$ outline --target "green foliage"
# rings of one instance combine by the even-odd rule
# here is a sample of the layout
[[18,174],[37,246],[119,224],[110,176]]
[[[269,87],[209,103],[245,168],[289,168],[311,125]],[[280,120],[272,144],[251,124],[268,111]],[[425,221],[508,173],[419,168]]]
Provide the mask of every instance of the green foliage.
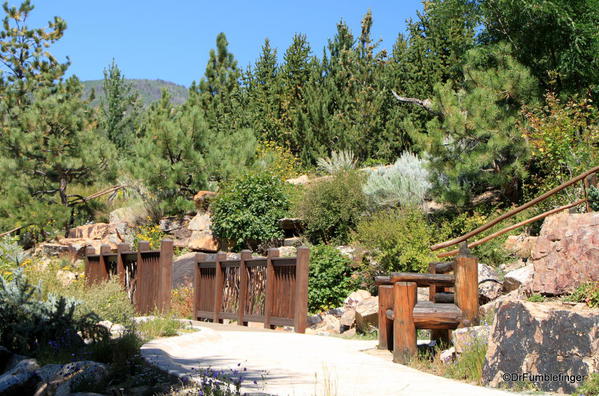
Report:
[[594,396],[599,395],[599,373],[591,373],[586,379],[584,383],[581,386],[577,388],[575,394],[581,396]]
[[426,168],[427,162],[408,152],[404,152],[400,158],[391,166],[378,168],[378,169],[371,171],[363,188],[364,192],[374,208],[400,206],[416,206],[422,204],[427,193],[431,186],[429,180],[429,173]]
[[126,81],[119,68],[113,60],[112,64],[104,71],[104,82],[103,86],[104,96],[101,101],[101,107],[102,117],[100,121],[102,127],[110,140],[118,148],[124,151],[128,151],[133,140],[139,119],[141,107],[138,94],[134,90],[132,85]]
[[516,126],[517,115],[523,103],[531,103],[536,93],[536,83],[527,70],[512,57],[509,46],[502,45],[495,47],[470,50],[466,55],[464,89],[458,89],[451,83],[436,84],[432,108],[440,115],[427,123],[427,134],[418,138],[430,156],[435,191],[444,199],[453,203],[464,204],[472,197],[491,188],[498,188],[506,199],[517,199],[519,181],[526,173],[524,162],[528,154],[526,142],[518,132]]
[[352,278],[351,260],[339,252],[335,247],[327,245],[315,245],[311,250],[310,259],[309,278],[308,307],[310,312],[320,312],[331,308],[338,307],[349,294],[356,289],[356,283]]
[[21,265],[25,259],[25,254],[22,248],[18,243],[18,237],[5,236],[5,237],[0,238],[0,275],[6,279],[11,280],[13,275],[13,271]]
[[293,155],[289,149],[282,147],[271,141],[264,141],[259,144],[256,150],[256,157],[255,166],[259,171],[272,174],[274,176],[284,180],[295,177],[299,172],[301,165],[300,161]]
[[358,224],[357,229],[352,238],[354,242],[362,246],[371,252],[372,258],[368,271],[371,277],[392,272],[425,272],[428,268],[428,264],[435,259],[429,248],[434,238],[434,228],[429,225],[423,212],[415,208],[406,207],[379,212],[363,220]]
[[582,302],[586,304],[592,308],[599,308],[599,281],[591,282],[593,281],[582,284],[575,289],[572,294],[564,298],[565,301],[578,302]]
[[592,210],[597,211],[599,211],[599,188],[594,186],[591,186],[589,190],[588,195],[589,204]]
[[256,245],[268,242],[283,237],[282,231],[278,225],[278,220],[286,216],[289,206],[289,200],[283,182],[276,177],[266,174],[252,174],[237,179],[226,185],[211,204],[212,222],[212,230],[215,236],[229,242],[236,249],[257,247]]
[[451,378],[468,381],[477,384],[481,384],[482,380],[482,371],[484,364],[488,345],[487,343],[477,338],[463,351],[455,362],[447,367],[446,375]]
[[341,172],[307,187],[303,197],[296,203],[295,212],[306,222],[306,234],[312,243],[334,243],[344,244],[348,239],[350,234],[367,208],[366,199],[362,190],[362,185],[364,181],[364,175],[356,171],[351,172]]
[[503,41],[512,43],[515,55],[520,62],[530,68],[535,76],[539,79],[544,90],[551,89],[568,95],[592,92],[596,101],[599,93],[599,59],[596,54],[599,48],[599,37],[597,33],[597,24],[599,20],[599,8],[594,0],[571,1],[567,0],[532,0],[524,2],[516,2],[509,0],[485,0],[480,3],[484,19],[485,30],[481,33],[483,43]]
[[99,317],[93,313],[89,313],[76,318],[75,313],[76,303],[63,297],[56,298],[51,294],[46,301],[42,300],[40,289],[31,285],[24,276],[22,271],[18,271],[10,282],[0,276],[0,320],[3,324],[0,328],[0,344],[18,353],[34,354],[42,348],[48,347],[57,349],[83,345],[83,339],[78,335],[79,331],[84,338],[100,339],[107,336],[105,329],[97,325]]
[[157,317],[150,320],[144,321],[137,326],[137,330],[145,340],[150,340],[161,337],[167,337],[176,336],[181,326],[181,322],[175,319],[162,317]]
[[545,297],[543,295],[539,294],[533,294],[527,298],[527,301],[532,302],[543,302],[545,301]]

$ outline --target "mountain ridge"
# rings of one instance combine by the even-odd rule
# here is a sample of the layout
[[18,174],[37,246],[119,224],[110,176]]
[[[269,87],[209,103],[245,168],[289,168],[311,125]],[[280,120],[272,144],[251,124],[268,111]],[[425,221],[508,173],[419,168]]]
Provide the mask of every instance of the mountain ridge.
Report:
[[[126,79],[126,82],[130,83],[135,91],[138,92],[142,101],[146,106],[161,99],[162,90],[167,89],[171,95],[171,102],[174,104],[181,104],[186,101],[188,94],[188,88],[184,86],[168,81],[159,79]],[[92,105],[97,106],[104,95],[103,79],[98,80],[90,80],[82,81],[84,88],[84,97],[88,98],[92,91],[95,90],[95,98],[92,102]]]

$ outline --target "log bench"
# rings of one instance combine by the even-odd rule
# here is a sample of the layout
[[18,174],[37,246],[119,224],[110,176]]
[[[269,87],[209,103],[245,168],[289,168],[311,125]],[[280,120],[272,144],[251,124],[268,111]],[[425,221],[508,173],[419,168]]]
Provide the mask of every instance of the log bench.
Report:
[[[431,329],[431,339],[449,342],[450,330],[475,325],[478,320],[478,271],[477,260],[466,249],[462,249],[459,255],[451,262],[430,263],[429,273],[392,273],[388,276],[375,277],[379,292],[379,348],[393,350],[393,362],[406,364],[417,352],[416,329]],[[417,287],[429,287],[429,301],[417,301]]]

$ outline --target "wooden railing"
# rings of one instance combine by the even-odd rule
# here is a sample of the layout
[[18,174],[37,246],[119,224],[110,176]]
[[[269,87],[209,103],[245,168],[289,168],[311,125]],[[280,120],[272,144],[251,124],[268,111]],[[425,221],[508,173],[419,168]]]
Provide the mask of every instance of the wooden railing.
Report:
[[[452,246],[468,240],[492,227],[502,221],[512,217],[517,214],[539,203],[560,192],[566,188],[580,181],[582,185],[585,197],[574,202],[548,211],[518,223],[505,228],[481,239],[467,244],[468,248],[472,248],[478,246],[510,231],[564,210],[577,206],[587,202],[587,211],[590,211],[587,193],[588,193],[589,185],[587,178],[591,175],[599,172],[599,166],[595,166],[589,170],[577,176],[534,199],[518,207],[513,209],[481,226],[457,238],[431,246],[430,249],[434,251]],[[458,249],[438,254],[438,258],[454,256],[458,254]]]
[[194,277],[194,319],[207,319],[221,323],[223,319],[236,320],[239,325],[245,325],[249,322],[263,322],[266,329],[276,326],[294,326],[295,332],[305,333],[307,316],[309,249],[305,247],[299,247],[296,257],[278,257],[278,249],[269,249],[267,257],[253,257],[250,250],[241,251],[239,259],[227,259],[225,253],[217,253],[214,259],[209,260],[207,254],[198,254]]
[[116,276],[124,287],[137,312],[141,314],[148,314],[155,310],[164,311],[170,309],[170,302],[172,283],[173,241],[169,240],[162,240],[160,250],[150,250],[148,242],[143,241],[139,242],[137,251],[133,250],[126,244],[119,244],[116,252],[112,251],[108,245],[102,245],[98,253],[92,246],[86,249],[85,277],[87,285],[92,285],[109,279]]

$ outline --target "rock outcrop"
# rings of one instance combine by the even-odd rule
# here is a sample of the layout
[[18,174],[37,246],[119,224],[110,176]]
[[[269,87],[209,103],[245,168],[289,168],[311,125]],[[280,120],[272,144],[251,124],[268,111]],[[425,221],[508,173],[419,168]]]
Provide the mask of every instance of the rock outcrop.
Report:
[[523,290],[528,291],[533,278],[534,268],[532,263],[521,268],[511,271],[506,274],[504,278],[503,287],[505,292],[510,292],[519,288],[523,288]]
[[553,295],[560,295],[570,292],[580,284],[587,281],[599,281],[599,212],[579,214],[571,214],[563,212],[546,218],[532,253],[532,260],[534,268],[534,277],[532,283],[532,292]]
[[566,306],[560,303],[534,303],[522,301],[507,301],[500,305],[491,332],[483,373],[483,383],[493,386],[514,386],[516,381],[524,382],[529,381],[532,376],[539,375],[535,384],[541,390],[546,391],[572,393],[584,378],[592,373],[599,372],[599,310]]
[[491,267],[485,264],[480,263],[478,264],[479,298],[479,303],[482,305],[498,298],[502,293],[503,286],[496,271]]

